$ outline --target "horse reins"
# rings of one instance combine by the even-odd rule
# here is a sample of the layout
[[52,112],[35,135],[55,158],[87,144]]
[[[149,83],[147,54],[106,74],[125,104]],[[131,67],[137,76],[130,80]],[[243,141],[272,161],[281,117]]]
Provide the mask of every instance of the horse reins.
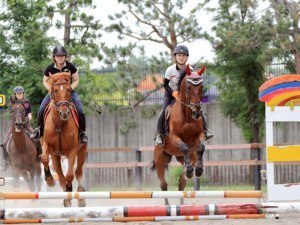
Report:
[[[62,138],[61,136],[62,130],[56,123],[52,116],[52,120],[54,124],[56,130],[58,134],[58,140],[59,144],[58,151],[55,152],[56,154],[61,155],[62,153],[61,149],[62,143]],[[68,110],[69,111],[70,111],[70,107],[71,103],[70,101],[63,101],[65,100],[54,103],[53,104],[54,108],[59,112],[60,115],[61,111],[59,108],[62,105],[66,105]],[[62,82],[58,83],[53,83],[53,85],[59,85],[66,84],[69,82]],[[51,93],[51,98],[54,99],[54,94],[53,89]]]

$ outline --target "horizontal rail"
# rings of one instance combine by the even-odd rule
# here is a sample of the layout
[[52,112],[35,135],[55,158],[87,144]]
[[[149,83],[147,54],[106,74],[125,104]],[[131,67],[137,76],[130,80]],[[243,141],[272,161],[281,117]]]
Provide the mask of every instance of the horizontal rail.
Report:
[[[139,162],[135,161],[137,162],[115,163],[117,162],[111,163],[86,163],[84,167],[87,168],[115,168],[134,167],[149,167],[151,164],[151,162]],[[210,167],[211,166],[246,166],[261,165],[265,165],[267,161],[261,160],[241,160],[239,161],[207,161],[203,162],[204,166]],[[178,162],[170,162],[170,166],[180,166],[182,165]]]
[[111,191],[113,192],[106,191],[101,192],[0,192],[0,199],[38,199],[95,199],[116,199],[133,198],[137,199],[158,198],[263,198],[263,191]]
[[273,214],[233,214],[229,215],[202,215],[180,216],[150,216],[128,217],[122,217],[100,218],[80,218],[76,217],[68,218],[44,219],[11,219],[1,220],[0,218],[0,223],[5,224],[22,224],[27,223],[25,224],[36,223],[65,223],[70,224],[68,223],[87,222],[127,222],[150,221],[154,221],[158,222],[163,221],[185,221],[208,220],[214,220],[237,219],[263,219],[267,218],[269,219],[277,217]]
[[[220,145],[206,145],[206,150],[236,150],[240,149],[247,150],[251,150],[265,147],[265,144],[261,143],[253,143],[249,144],[240,144]],[[155,146],[142,146],[140,147],[127,147],[107,148],[92,148],[88,149],[88,152],[121,152],[140,151],[145,152],[149,151],[153,151],[154,147]]]

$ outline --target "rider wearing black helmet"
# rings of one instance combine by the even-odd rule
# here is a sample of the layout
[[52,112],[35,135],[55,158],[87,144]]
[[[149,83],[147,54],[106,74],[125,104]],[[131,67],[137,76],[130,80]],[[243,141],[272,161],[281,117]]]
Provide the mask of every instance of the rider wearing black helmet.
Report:
[[[164,134],[165,132],[164,127],[165,111],[168,105],[175,99],[179,99],[179,87],[181,81],[185,75],[185,69],[187,61],[189,56],[189,52],[188,48],[184,45],[177,45],[174,49],[175,64],[168,67],[165,73],[164,80],[164,84],[165,92],[162,111],[160,113],[158,121],[156,134],[155,141],[155,145],[162,146],[164,145]],[[214,135],[207,127],[206,117],[204,113],[202,113],[203,125],[205,132],[206,139],[211,139]]]
[[[49,92],[51,87],[49,81],[51,75],[61,72],[71,72],[71,86],[72,90],[71,95],[72,100],[77,110],[79,118],[79,133],[80,139],[82,143],[86,143],[88,140],[86,133],[86,120],[85,116],[83,112],[82,104],[77,94],[74,90],[78,86],[79,82],[79,78],[77,68],[70,62],[66,60],[68,55],[66,49],[62,46],[56,46],[52,52],[53,63],[46,68],[44,73],[43,84]],[[43,134],[43,114],[45,109],[47,105],[51,99],[49,94],[47,94],[41,104],[38,114],[38,126],[30,137],[36,140],[40,138]]]
[[[15,102],[17,100],[22,101],[25,111],[25,115],[27,118],[26,122],[24,125],[25,130],[30,134],[34,131],[33,130],[30,125],[29,121],[31,120],[32,116],[32,111],[30,102],[26,99],[25,98],[25,91],[23,87],[21,86],[15,86],[13,90],[13,94],[12,98]],[[12,128],[10,127],[5,137],[4,141],[1,145],[1,146],[3,149],[3,154],[4,164],[3,166],[5,170],[8,166],[8,158],[7,145],[8,141],[11,136]],[[42,151],[41,145],[39,141],[35,144],[37,145],[38,157],[39,157]]]

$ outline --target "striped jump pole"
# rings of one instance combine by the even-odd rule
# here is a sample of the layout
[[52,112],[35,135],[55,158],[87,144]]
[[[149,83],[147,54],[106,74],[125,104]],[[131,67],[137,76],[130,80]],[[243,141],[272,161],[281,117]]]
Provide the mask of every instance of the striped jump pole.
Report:
[[125,217],[103,218],[72,218],[50,219],[14,219],[0,220],[0,223],[5,224],[11,224],[32,223],[66,223],[89,222],[123,222],[146,221],[154,221],[158,222],[165,221],[184,221],[207,220],[213,220],[236,219],[253,219],[272,218],[276,217],[272,214],[240,214],[236,215],[211,215],[205,216],[201,215],[191,216],[165,216],[143,217]]
[[246,214],[282,213],[300,213],[300,203],[258,203],[260,204],[251,203],[249,204],[219,204],[197,205],[181,205],[159,206],[136,206],[132,207],[126,206],[90,207],[83,208],[79,207],[69,208],[4,208],[0,209],[0,219],[4,220],[7,219],[26,219],[30,218],[41,219],[77,218],[97,218],[132,217],[163,216],[182,216],[205,215],[223,215]]
[[120,192],[116,191],[111,192],[34,192],[0,192],[0,199],[71,199],[110,199],[133,198],[194,198],[263,198],[263,191],[165,191],[124,191]]

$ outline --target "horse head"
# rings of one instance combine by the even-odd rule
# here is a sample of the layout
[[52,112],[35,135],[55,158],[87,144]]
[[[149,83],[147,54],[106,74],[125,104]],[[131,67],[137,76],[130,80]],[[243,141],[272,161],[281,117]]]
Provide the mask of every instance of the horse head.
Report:
[[68,120],[70,114],[71,100],[71,90],[72,92],[71,85],[71,77],[70,73],[62,72],[64,73],[58,73],[50,76],[50,78],[49,82],[51,86],[51,92],[50,94],[54,104],[54,108],[59,112],[59,116],[61,120],[66,121]]
[[185,95],[183,99],[184,99],[186,106],[190,108],[192,112],[192,118],[195,119],[199,119],[201,115],[201,104],[203,85],[203,80],[202,76],[201,76],[205,69],[205,66],[203,65],[200,70],[196,72],[191,72],[190,68],[188,64],[186,67],[186,75],[181,85],[180,91],[181,89],[184,94]]
[[15,132],[21,132],[22,128],[23,128],[25,123],[28,122],[28,121],[25,115],[26,115],[25,110],[23,103],[25,103],[21,100],[15,100],[11,97],[10,96],[11,112],[12,113],[10,113],[14,128],[15,128]]

